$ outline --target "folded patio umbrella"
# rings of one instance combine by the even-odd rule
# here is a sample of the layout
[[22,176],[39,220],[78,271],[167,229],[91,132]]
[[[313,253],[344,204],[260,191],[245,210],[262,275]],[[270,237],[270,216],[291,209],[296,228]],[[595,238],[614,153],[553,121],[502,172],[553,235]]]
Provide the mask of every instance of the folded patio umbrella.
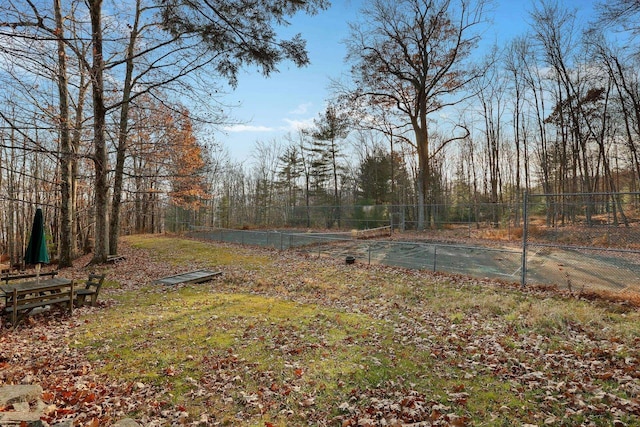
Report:
[[44,230],[44,223],[42,209],[38,207],[34,217],[31,235],[29,241],[25,255],[24,260],[26,264],[35,264],[36,268],[37,280],[39,280],[39,276],[41,263],[49,263],[49,256],[47,248]]

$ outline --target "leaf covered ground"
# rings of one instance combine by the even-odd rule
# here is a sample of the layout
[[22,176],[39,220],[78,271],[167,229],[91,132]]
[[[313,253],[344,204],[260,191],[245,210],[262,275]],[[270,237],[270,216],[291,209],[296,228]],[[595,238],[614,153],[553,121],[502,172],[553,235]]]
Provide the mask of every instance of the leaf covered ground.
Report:
[[[43,386],[48,422],[74,418],[76,426],[106,426],[126,416],[146,426],[192,425],[275,426],[511,426],[515,425],[586,426],[640,426],[640,312],[634,306],[546,290],[521,290],[514,286],[465,278],[361,264],[345,265],[337,260],[309,257],[293,252],[283,252],[168,237],[133,237],[123,241],[124,261],[100,267],[109,277],[97,307],[78,308],[72,316],[55,311],[32,316],[14,331],[4,326],[0,336],[0,384],[36,383]],[[151,284],[157,278],[201,268],[216,269],[224,273],[209,283],[171,287]],[[61,277],[87,278],[86,260],[79,260],[76,268],[62,271]]]

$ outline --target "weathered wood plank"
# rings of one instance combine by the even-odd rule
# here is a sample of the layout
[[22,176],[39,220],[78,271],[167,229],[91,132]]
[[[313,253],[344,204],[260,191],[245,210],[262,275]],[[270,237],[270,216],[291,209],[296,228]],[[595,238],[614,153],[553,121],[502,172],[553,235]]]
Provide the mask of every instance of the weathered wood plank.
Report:
[[222,274],[221,271],[197,270],[189,272],[183,273],[158,279],[153,282],[155,284],[174,285],[179,284],[187,284],[200,283],[205,282],[210,280],[214,277]]

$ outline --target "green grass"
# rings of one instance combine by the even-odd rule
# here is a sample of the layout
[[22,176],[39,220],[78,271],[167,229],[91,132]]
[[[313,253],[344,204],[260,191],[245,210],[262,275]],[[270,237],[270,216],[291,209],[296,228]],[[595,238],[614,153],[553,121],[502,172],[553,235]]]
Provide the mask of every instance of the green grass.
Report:
[[[573,393],[567,384],[582,381],[588,384],[580,398],[596,406],[598,391],[633,399],[612,379],[594,380],[588,370],[582,371],[582,359],[603,352],[597,360],[610,360],[612,370],[624,367],[625,360],[638,357],[637,341],[640,334],[639,312],[567,298],[521,292],[514,288],[483,286],[471,281],[431,280],[422,275],[389,269],[357,268],[305,259],[285,259],[251,250],[167,237],[132,237],[132,246],[151,251],[156,261],[234,267],[212,286],[195,285],[160,291],[155,288],[116,295],[117,305],[94,313],[74,337],[76,347],[87,350],[103,376],[143,383],[169,392],[171,404],[184,406],[195,420],[202,413],[214,413],[221,425],[263,426],[268,425],[322,425],[333,418],[338,425],[356,414],[368,414],[371,407],[386,414],[414,399],[422,399],[431,417],[441,405],[473,425],[501,425],[542,424],[556,416],[559,425],[576,425],[590,413],[567,411],[576,402],[560,400]],[[614,416],[608,411],[591,413],[595,425],[611,425]],[[640,425],[635,414],[621,417],[629,425]],[[554,383],[559,390],[552,393],[557,402],[547,399]],[[543,372],[546,379],[536,382],[536,372]]]
[[233,265],[241,265],[246,269],[254,270],[269,264],[269,257],[265,256],[258,256],[239,253],[228,248],[212,246],[202,242],[187,240],[166,238],[154,236],[135,236],[130,239],[135,247],[142,249],[150,250],[153,258],[176,265],[181,265],[191,263],[195,261],[205,264],[218,266]]
[[[194,287],[185,287],[169,295],[147,292],[148,298],[132,300],[123,295],[118,309],[105,311],[87,325],[80,346],[93,348],[94,360],[104,362],[101,373],[113,377],[172,389],[175,404],[185,405],[197,412],[204,412],[208,408],[193,403],[187,395],[191,388],[188,378],[202,380],[211,369],[211,365],[233,356],[234,361],[228,367],[242,378],[243,390],[250,394],[256,393],[262,385],[260,376],[247,373],[243,368],[250,365],[256,372],[276,370],[278,374],[273,380],[280,387],[290,387],[289,383],[294,383],[304,392],[313,392],[316,384],[322,382],[325,395],[333,397],[339,378],[348,377],[358,371],[366,346],[360,349],[356,344],[373,328],[377,330],[386,328],[379,322],[372,322],[365,316],[326,309],[315,305],[301,304],[279,299],[245,294],[210,293]],[[222,400],[215,405],[225,406]],[[343,347],[345,341],[350,345]]]

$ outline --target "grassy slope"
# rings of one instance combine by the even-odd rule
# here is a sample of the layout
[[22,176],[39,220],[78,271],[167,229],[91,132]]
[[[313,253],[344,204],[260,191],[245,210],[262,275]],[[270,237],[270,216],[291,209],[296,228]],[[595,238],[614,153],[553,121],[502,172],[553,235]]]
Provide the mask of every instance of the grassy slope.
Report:
[[265,426],[288,425],[390,425],[428,420],[436,425],[519,425],[524,423],[558,425],[612,425],[615,419],[630,425],[640,425],[638,367],[640,340],[640,316],[637,310],[617,304],[583,301],[549,293],[519,290],[466,279],[362,265],[345,266],[332,261],[301,258],[295,255],[167,238],[132,237],[129,244],[149,251],[154,262],[182,267],[221,269],[225,274],[209,284],[167,288],[147,284],[139,290],[113,293],[118,305],[101,310],[74,335],[77,348],[89,350],[103,375],[123,378],[161,391],[156,402],[157,411],[175,407],[189,414],[187,420],[198,420],[203,413],[222,425]]

